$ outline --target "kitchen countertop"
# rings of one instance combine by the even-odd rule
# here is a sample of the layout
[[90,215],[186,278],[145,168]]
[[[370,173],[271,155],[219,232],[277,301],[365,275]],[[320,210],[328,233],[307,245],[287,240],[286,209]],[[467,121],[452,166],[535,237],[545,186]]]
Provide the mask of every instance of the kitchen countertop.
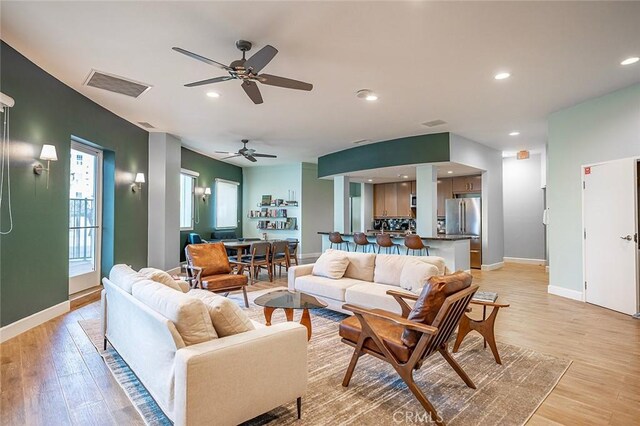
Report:
[[[468,240],[480,237],[473,235],[460,235],[438,234],[437,236],[425,237],[421,237],[422,240],[428,240],[451,241]],[[406,234],[401,232],[392,232],[385,232],[393,238],[404,238]],[[374,237],[381,232],[369,232],[365,233],[368,237]],[[323,235],[327,235],[331,232],[321,231],[317,234]],[[347,237],[351,237],[354,235],[351,233],[344,233],[342,235]]]

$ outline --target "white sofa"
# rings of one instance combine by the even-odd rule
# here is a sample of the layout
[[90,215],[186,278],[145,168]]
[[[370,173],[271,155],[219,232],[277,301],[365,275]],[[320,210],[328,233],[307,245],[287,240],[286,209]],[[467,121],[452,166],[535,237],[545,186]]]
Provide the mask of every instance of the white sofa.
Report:
[[[382,254],[345,252],[339,251],[350,260],[343,277],[338,279],[329,278],[324,276],[313,275],[314,264],[309,264],[291,267],[288,274],[288,288],[317,296],[328,303],[328,309],[348,314],[353,313],[342,309],[342,305],[347,303],[369,308],[377,308],[401,314],[400,307],[393,297],[386,294],[389,289],[414,294],[419,294],[421,288],[409,290],[401,287],[404,269],[405,276],[411,273],[410,268],[414,268],[421,263],[431,264],[435,266],[433,274],[444,275],[450,272],[447,268],[443,258],[435,256],[413,256]],[[426,281],[427,277],[423,277],[422,286]],[[338,252],[330,249],[325,252]]]
[[[104,289],[102,293],[103,329],[105,337],[137,376],[166,415],[177,425],[236,425],[303,396],[307,386],[307,332],[305,327],[294,322],[279,323],[269,327],[252,321],[255,329],[237,334],[213,338],[189,345],[184,342],[196,331],[202,336],[202,326],[207,333],[214,329],[205,307],[204,315],[199,310],[187,320],[201,322],[196,326],[188,323],[189,335],[184,334],[184,313],[204,302],[175,289],[153,291],[159,285],[132,272],[103,278]],[[172,320],[148,306],[155,305],[162,309],[180,309],[182,317]],[[153,300],[144,300],[145,289],[147,295],[151,293]]]

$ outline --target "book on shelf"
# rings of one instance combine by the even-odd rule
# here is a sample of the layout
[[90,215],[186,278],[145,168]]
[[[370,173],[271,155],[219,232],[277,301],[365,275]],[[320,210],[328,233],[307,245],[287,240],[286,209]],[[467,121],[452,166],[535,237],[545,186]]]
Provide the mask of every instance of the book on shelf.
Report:
[[498,294],[495,292],[481,291],[479,291],[474,294],[472,300],[483,302],[494,302],[498,299]]

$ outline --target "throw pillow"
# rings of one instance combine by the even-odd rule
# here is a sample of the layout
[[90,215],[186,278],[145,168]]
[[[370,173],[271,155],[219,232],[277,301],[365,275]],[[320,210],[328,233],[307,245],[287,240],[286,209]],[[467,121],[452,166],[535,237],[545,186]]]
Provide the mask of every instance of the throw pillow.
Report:
[[219,337],[224,337],[241,333],[255,329],[255,327],[244,311],[235,303],[226,297],[201,289],[192,289],[187,295],[197,298],[203,302],[209,314],[214,327]]
[[202,301],[181,292],[177,292],[163,284],[148,280],[143,280],[134,284],[132,293],[135,298],[147,306],[174,323],[186,346],[208,341],[218,337],[206,307]]
[[[407,319],[428,325],[432,324],[439,312],[446,298],[451,295],[470,286],[472,281],[472,276],[464,272],[458,272],[454,274],[445,276],[434,276],[430,278],[424,286],[417,301],[408,316]],[[412,330],[405,329],[401,338],[402,342],[409,347],[414,347],[417,343],[422,333]]]
[[316,276],[320,276],[332,279],[339,279],[343,277],[349,264],[349,261],[344,252],[329,249],[318,258],[312,269],[312,275]]
[[130,294],[132,293],[132,288],[133,284],[141,280],[145,279],[145,277],[134,270],[128,265],[124,264],[117,264],[112,267],[109,274],[109,279],[112,283],[120,288]]
[[343,277],[356,279],[364,281],[373,282],[375,262],[376,255],[373,253],[363,253],[347,252],[346,257],[350,261]]
[[374,273],[374,282],[376,283],[396,286],[400,286],[400,276],[405,263],[410,260],[409,256],[393,254],[376,254]]
[[439,275],[438,267],[432,264],[419,261],[418,260],[410,259],[405,262],[400,277],[400,287],[417,294],[420,293],[423,287],[431,277]]
[[183,292],[181,287],[178,282],[171,277],[171,275],[166,272],[156,268],[143,268],[138,272],[143,275],[147,278],[153,281],[166,285],[166,286],[178,291]]

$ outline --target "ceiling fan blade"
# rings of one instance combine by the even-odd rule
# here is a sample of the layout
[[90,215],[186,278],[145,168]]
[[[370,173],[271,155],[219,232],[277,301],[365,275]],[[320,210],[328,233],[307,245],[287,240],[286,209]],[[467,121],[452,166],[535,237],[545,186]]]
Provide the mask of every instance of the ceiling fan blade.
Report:
[[257,162],[257,160],[254,156],[248,155],[246,155],[245,158],[252,162]]
[[265,74],[261,74],[257,77],[259,81],[264,84],[286,88],[300,90],[311,91],[314,85],[304,82],[273,75]]
[[235,155],[237,154],[237,152],[223,151],[214,151],[214,153],[218,154]]
[[227,157],[225,157],[220,160],[224,160],[232,158],[238,157],[241,155],[239,154],[235,154]]
[[193,87],[205,85],[220,82],[227,81],[233,79],[233,77],[227,76],[222,76],[224,77],[219,77],[207,79],[199,81],[186,84],[185,83],[185,87]]
[[277,158],[277,156],[276,155],[264,154],[256,153],[251,154],[255,157],[270,158]]
[[251,81],[245,80],[241,85],[246,93],[255,104],[262,104],[263,102],[262,96],[256,83]]
[[278,52],[278,50],[270,45],[266,45],[247,60],[244,64],[245,69],[251,70],[253,74],[257,74],[261,70],[273,59]]
[[197,54],[186,50],[179,47],[173,47],[172,49],[177,52],[181,53],[192,58],[208,64],[224,69],[228,71],[232,71],[233,69],[231,67]]

